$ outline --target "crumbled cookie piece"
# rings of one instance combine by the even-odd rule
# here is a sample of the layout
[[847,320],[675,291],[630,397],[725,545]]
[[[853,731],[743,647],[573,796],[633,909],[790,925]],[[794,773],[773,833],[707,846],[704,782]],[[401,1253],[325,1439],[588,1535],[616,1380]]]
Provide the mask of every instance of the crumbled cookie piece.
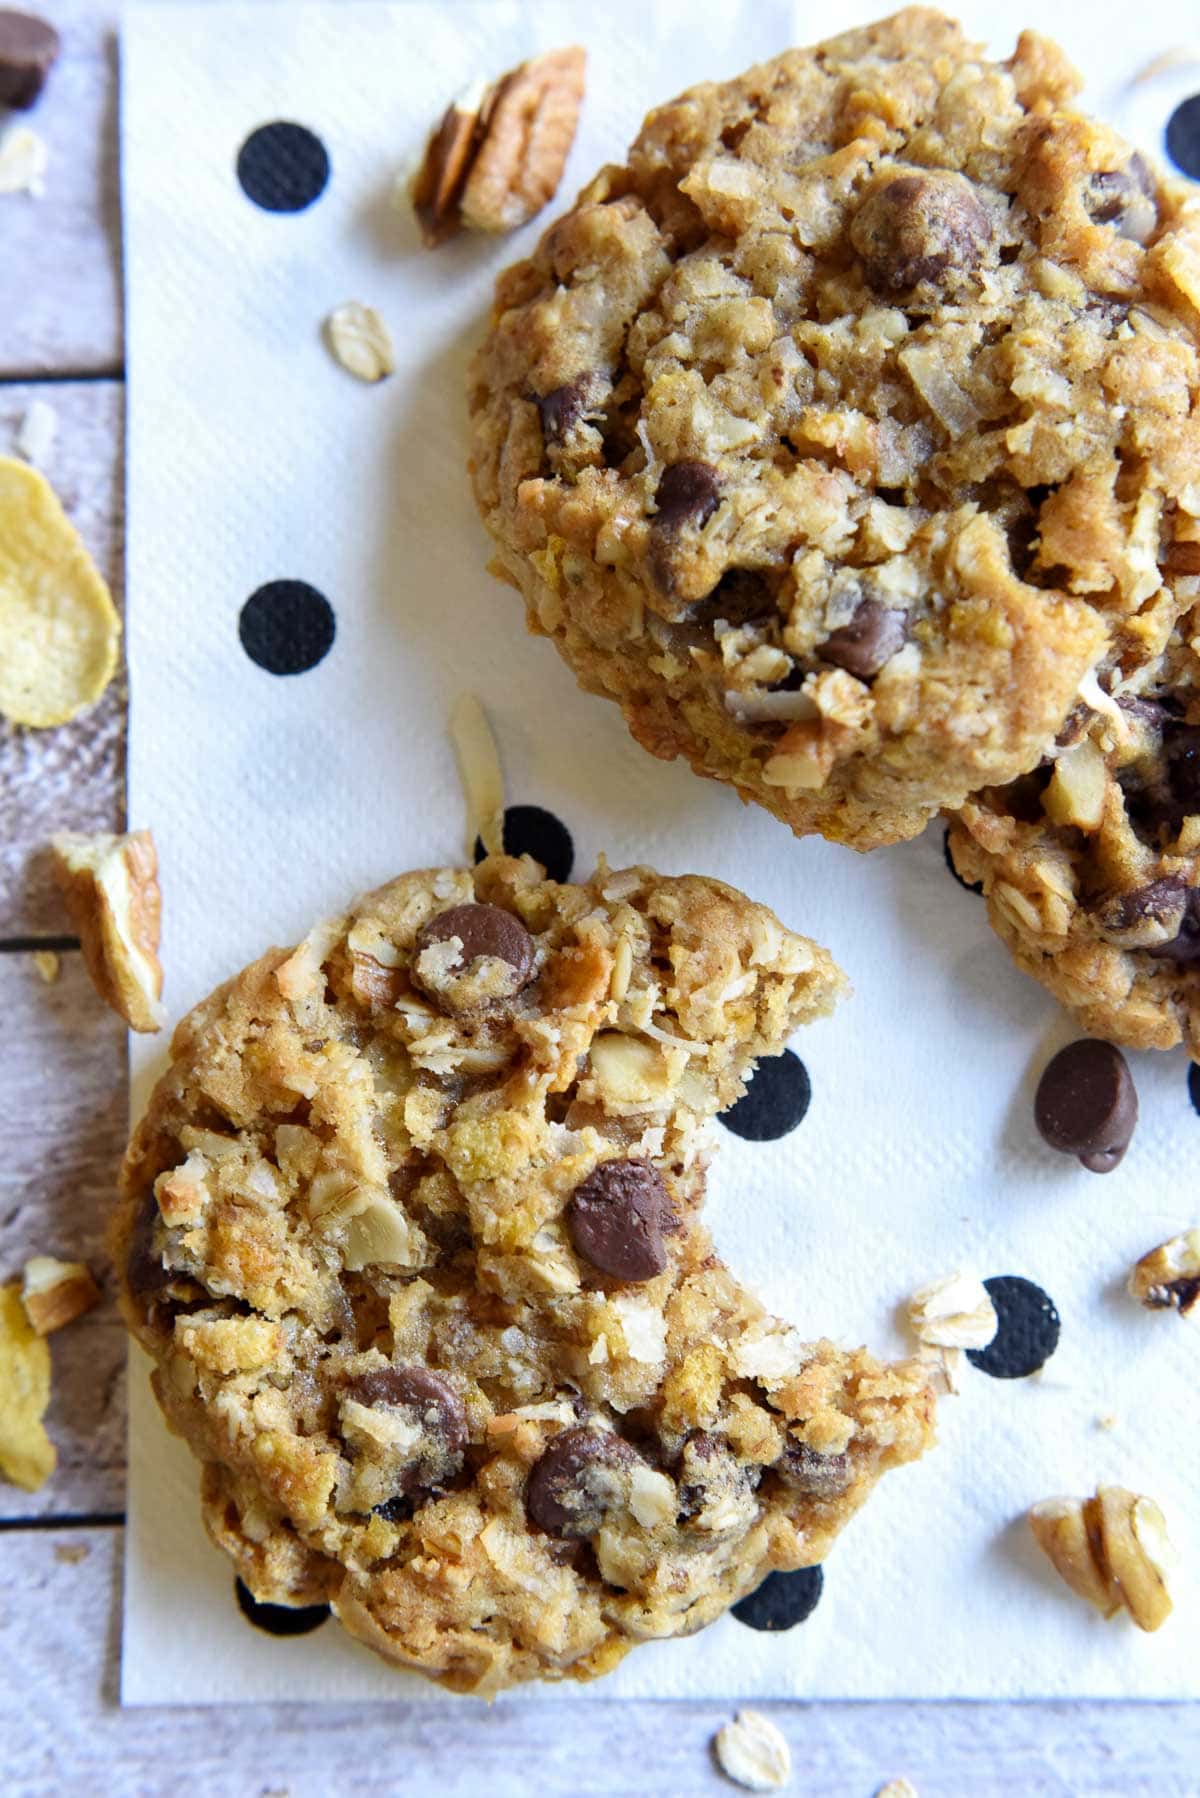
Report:
[[[470,373],[474,491],[498,552],[492,568],[524,596],[530,628],[553,639],[586,691],[617,700],[642,747],[729,783],[793,827],[868,848],[918,833],[936,810],[1040,769],[1085,691],[1135,685],[1196,595],[1200,342],[1192,272],[1200,265],[1200,211],[1185,184],[1163,178],[1112,131],[1073,108],[1078,79],[1056,47],[1026,31],[1008,61],[991,63],[949,18],[916,8],[683,95],[649,114],[623,165],[602,170],[529,258],[499,278],[489,335]],[[1100,801],[1096,760],[1085,751],[1045,778],[1064,832],[1090,829]]]
[[296,1605],[328,1601],[347,1628],[383,1655],[456,1689],[488,1693],[527,1678],[588,1679],[607,1671],[637,1642],[692,1634],[777,1569],[817,1563],[883,1471],[918,1455],[930,1439],[933,1401],[925,1369],[815,1342],[768,1314],[716,1256],[700,1215],[709,1151],[701,1126],[742,1093],[757,1057],[778,1053],[794,1028],[828,1010],[845,984],[826,953],[720,882],[603,867],[585,884],[554,883],[529,859],[490,857],[475,867],[406,874],[314,930],[297,949],[272,951],[201,1004],[175,1031],[171,1063],[129,1148],[113,1242],[123,1315],[156,1364],[155,1389],[168,1419],[205,1465],[205,1522],[259,1600]]
[[1067,1585],[1109,1619],[1124,1608],[1140,1630],[1157,1631],[1173,1609],[1166,1582],[1175,1558],[1161,1510],[1153,1501],[1118,1487],[1100,1487],[1094,1497],[1084,1500],[1064,1498],[1044,1501],[1031,1509],[1028,1519],[1035,1539]]
[[395,369],[395,354],[393,341],[385,320],[375,308],[358,301],[349,301],[333,309],[324,322],[324,334],[331,354],[346,371],[365,383],[376,383],[391,375]]
[[522,64],[494,84],[478,84],[452,104],[431,137],[411,194],[427,248],[436,246],[464,227],[488,233],[508,232],[527,222],[550,201],[558,187],[574,137],[584,90],[586,53],[577,46],[542,54]]
[[1194,1228],[1165,1242],[1141,1258],[1129,1275],[1128,1290],[1147,1309],[1174,1309],[1185,1318],[1200,1317],[1200,1228]]
[[24,1267],[20,1296],[27,1318],[38,1336],[44,1337],[76,1320],[100,1302],[100,1289],[90,1269],[83,1262],[64,1262],[52,1256],[34,1256]]
[[80,940],[85,962],[99,996],[137,1032],[154,1032],[162,1028],[164,1014],[161,1002],[163,975],[158,957],[161,917],[161,901],[155,845],[149,830],[123,835],[64,833],[52,840],[55,873]]
[[49,1349],[28,1320],[22,1301],[19,1283],[0,1286],[0,1479],[32,1492],[44,1485],[55,1469],[57,1457],[42,1421],[49,1403],[51,1368]]
[[732,1782],[748,1790],[759,1792],[779,1790],[788,1783],[791,1773],[791,1754],[787,1741],[772,1720],[757,1710],[743,1708],[716,1733],[714,1751],[721,1769]]
[[0,714],[13,723],[43,728],[69,721],[97,699],[111,680],[117,665],[120,621],[105,583],[45,478],[21,459],[0,457],[0,641],[5,646],[0,662]]

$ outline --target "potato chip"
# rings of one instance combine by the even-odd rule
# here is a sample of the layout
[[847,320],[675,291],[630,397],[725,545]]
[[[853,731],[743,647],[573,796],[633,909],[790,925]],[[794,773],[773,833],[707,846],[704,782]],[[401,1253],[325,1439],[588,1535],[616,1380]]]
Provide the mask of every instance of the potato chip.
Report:
[[49,1403],[51,1363],[48,1344],[35,1333],[22,1304],[20,1283],[0,1287],[0,1479],[32,1492],[42,1486],[54,1471],[58,1458],[41,1422]]
[[117,664],[120,621],[106,585],[44,476],[21,460],[0,457],[0,713],[13,723],[41,727],[63,724],[96,701],[111,679]]

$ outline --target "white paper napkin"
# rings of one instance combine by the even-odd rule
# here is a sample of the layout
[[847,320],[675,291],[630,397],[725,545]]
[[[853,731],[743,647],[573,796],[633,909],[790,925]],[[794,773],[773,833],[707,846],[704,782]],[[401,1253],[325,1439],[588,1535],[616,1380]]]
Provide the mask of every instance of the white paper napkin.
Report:
[[[1032,1128],[1030,1066],[1074,1032],[1047,996],[1012,970],[975,900],[946,873],[940,832],[868,859],[788,832],[722,789],[637,750],[612,706],[581,695],[551,647],[524,635],[519,601],[484,572],[489,551],[465,483],[463,375],[498,268],[534,241],[539,223],[505,243],[463,239],[430,256],[387,195],[447,100],[479,73],[495,74],[536,49],[579,40],[589,48],[588,96],[562,197],[621,152],[651,102],[872,14],[872,5],[610,0],[603,8],[561,3],[155,7],[130,13],[123,38],[123,131],[130,365],[130,819],[157,835],[166,905],[164,960],[173,1018],[269,942],[288,942],[355,892],[405,869],[459,859],[465,818],[445,721],[464,688],[482,695],[502,746],[510,802],[543,804],[570,825],[583,872],[597,853],[728,878],[831,947],[853,978],[856,997],[797,1043],[815,1092],[808,1118],[779,1143],[745,1144],[721,1129],[708,1206],[720,1250],[770,1305],[809,1333],[902,1350],[895,1308],[915,1287],[956,1266],[1029,1276],[1050,1291],[1064,1318],[1061,1348],[1040,1378],[1004,1383],[970,1370],[962,1397],[944,1404],[939,1451],[889,1478],[830,1558],[823,1601],[806,1625],[775,1636],[726,1619],[695,1640],[640,1649],[599,1690],[606,1694],[870,1697],[1200,1695],[1195,1326],[1143,1314],[1120,1291],[1133,1259],[1195,1218],[1191,1173],[1200,1136],[1181,1057],[1134,1058],[1143,1119],[1124,1166],[1100,1180],[1040,1147]],[[431,1694],[327,1627],[281,1642],[250,1629],[233,1603],[233,1576],[199,1529],[193,1464],[162,1424],[135,1367],[123,1689],[129,1703]],[[1057,1584],[1019,1519],[1039,1497],[1091,1490],[1099,1479],[1129,1484],[1162,1502],[1183,1557],[1177,1614],[1155,1638],[1102,1622]],[[1059,6],[1053,25],[1089,73],[1092,99],[1155,151],[1172,105],[1200,81],[1193,65],[1130,89],[1133,71],[1186,36],[1183,7]],[[253,665],[238,644],[239,608],[264,581],[309,581],[336,609],[335,647],[311,672],[280,679]],[[280,217],[251,206],[233,175],[238,148],[253,128],[280,117],[310,126],[329,149],[333,177],[310,211]],[[397,340],[397,375],[378,389],[355,384],[323,349],[318,326],[332,307],[352,297],[380,307]],[[1015,32],[998,7],[967,6],[967,23],[1007,55]],[[162,1068],[164,1040],[135,1041],[138,1093]]]

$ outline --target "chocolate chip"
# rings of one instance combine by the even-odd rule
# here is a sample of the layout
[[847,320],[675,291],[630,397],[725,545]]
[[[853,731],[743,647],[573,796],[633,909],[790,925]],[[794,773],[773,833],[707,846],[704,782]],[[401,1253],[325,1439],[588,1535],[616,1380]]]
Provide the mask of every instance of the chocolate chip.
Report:
[[599,1164],[576,1188],[567,1209],[568,1228],[575,1251],[600,1271],[617,1280],[633,1283],[649,1280],[664,1270],[667,1259],[662,1230],[670,1215],[669,1196],[659,1173],[649,1161],[612,1159]]
[[700,529],[719,503],[720,483],[717,470],[707,463],[699,461],[683,461],[665,469],[658,484],[655,497],[657,509],[652,523],[661,531],[675,531],[690,523]]
[[1089,177],[1084,198],[1086,209],[1095,223],[1113,225],[1121,237],[1144,244],[1152,234],[1158,222],[1154,177],[1146,160],[1136,152],[1125,169],[1094,173]]
[[396,1471],[397,1492],[407,1498],[441,1485],[460,1469],[468,1436],[463,1400],[445,1378],[432,1370],[414,1364],[373,1370],[350,1380],[345,1387],[346,1396],[364,1406],[406,1412],[418,1423],[423,1434],[408,1463]]
[[298,1607],[280,1605],[258,1601],[239,1578],[235,1585],[238,1605],[246,1619],[257,1628],[278,1637],[293,1637],[305,1635],[320,1627],[330,1616],[331,1608],[327,1603]]
[[0,10],[0,105],[23,109],[31,107],[40,95],[49,72],[57,58],[61,47],[58,33],[50,24],[37,17],[13,10]]
[[[416,939],[414,960],[418,963],[425,949],[457,939],[461,946],[457,962],[450,972],[455,975],[467,972],[473,963],[485,958],[505,962],[512,969],[515,980],[512,991],[518,991],[529,981],[535,957],[533,939],[520,920],[502,908],[488,903],[468,903],[455,906],[435,916],[423,926]],[[414,967],[414,978],[424,984],[418,967]]]
[[830,1499],[844,1493],[853,1477],[850,1459],[846,1453],[821,1454],[806,1444],[790,1441],[774,1470],[786,1484],[798,1493],[820,1499]]
[[686,617],[689,623],[708,629],[719,620],[737,626],[771,617],[777,610],[775,598],[769,585],[761,573],[751,569],[733,568],[728,570],[709,593],[689,607]]
[[998,1327],[992,1342],[982,1349],[967,1349],[967,1358],[976,1368],[994,1378],[1008,1379],[1026,1377],[1038,1371],[1056,1350],[1061,1332],[1061,1322],[1056,1308],[1047,1293],[1033,1282],[1021,1276],[998,1276],[985,1279],[984,1284],[997,1313]]
[[1162,724],[1162,758],[1152,779],[1132,776],[1126,786],[1126,806],[1131,819],[1146,833],[1176,833],[1185,818],[1200,813],[1200,728],[1169,719]]
[[924,282],[941,283],[951,276],[967,275],[977,266],[992,236],[990,218],[970,186],[960,175],[901,174],[876,187],[860,207],[851,225],[851,241],[863,259],[866,280],[878,293],[899,294]]
[[1051,1148],[1075,1155],[1093,1172],[1107,1172],[1117,1165],[1131,1141],[1138,1115],[1137,1092],[1126,1061],[1116,1046],[1085,1038],[1067,1046],[1052,1058],[1040,1078],[1035,1099],[1035,1119],[1039,1133]]
[[576,1427],[557,1434],[531,1471],[524,1498],[530,1519],[537,1528],[558,1536],[582,1537],[594,1534],[602,1525],[606,1512],[623,1500],[626,1474],[640,1458],[624,1439],[608,1432]]
[[822,659],[844,669],[859,679],[868,680],[878,673],[904,645],[907,637],[907,616],[903,612],[888,608],[869,598],[859,603],[849,623],[831,633],[816,651]]
[[823,1568],[819,1565],[788,1572],[773,1572],[747,1597],[731,1607],[731,1613],[738,1621],[755,1630],[774,1633],[788,1630],[804,1622],[814,1611],[822,1595],[824,1581]]
[[594,374],[586,373],[536,399],[541,420],[544,441],[549,446],[559,446],[583,419],[594,402],[599,384]]
[[1168,941],[1144,947],[1144,953],[1157,959],[1167,960],[1181,966],[1193,964],[1200,960],[1200,888],[1189,888],[1186,892],[1184,906],[1178,927],[1173,938]]

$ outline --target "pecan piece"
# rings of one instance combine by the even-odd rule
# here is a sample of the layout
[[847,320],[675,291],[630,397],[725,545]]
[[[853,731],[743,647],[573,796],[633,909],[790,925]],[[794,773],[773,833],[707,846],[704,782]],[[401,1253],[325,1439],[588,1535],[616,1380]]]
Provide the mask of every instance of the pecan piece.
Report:
[[52,843],[56,876],[80,939],[85,962],[99,996],[136,1031],[153,1032],[162,1028],[162,969],[158,957],[161,911],[155,844],[149,830],[120,835],[64,833]]

